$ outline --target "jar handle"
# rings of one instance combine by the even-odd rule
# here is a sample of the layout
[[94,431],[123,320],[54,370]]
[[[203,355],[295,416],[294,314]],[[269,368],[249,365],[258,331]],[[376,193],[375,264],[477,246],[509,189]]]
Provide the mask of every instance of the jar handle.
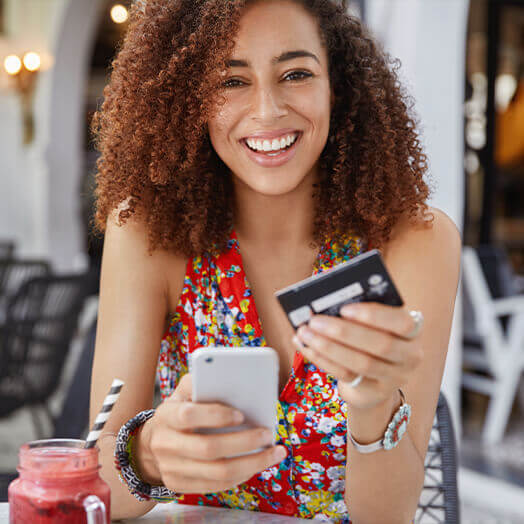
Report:
[[87,514],[87,524],[107,524],[106,513],[106,508],[104,503],[100,499],[100,498],[94,495],[91,495],[86,497],[83,501],[83,505],[85,510]]

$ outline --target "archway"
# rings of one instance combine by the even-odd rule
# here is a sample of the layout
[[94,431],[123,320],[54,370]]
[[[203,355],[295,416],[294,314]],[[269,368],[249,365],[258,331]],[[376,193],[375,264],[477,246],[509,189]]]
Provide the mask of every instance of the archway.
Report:
[[35,106],[36,111],[40,111],[37,137],[44,137],[40,147],[44,166],[41,201],[43,205],[39,212],[41,235],[45,240],[45,249],[56,270],[69,271],[86,265],[81,233],[81,217],[78,194],[84,160],[83,148],[84,128],[84,95],[87,75],[97,24],[104,0],[68,0],[58,8],[52,51],[55,65],[41,80],[37,95],[39,99]]

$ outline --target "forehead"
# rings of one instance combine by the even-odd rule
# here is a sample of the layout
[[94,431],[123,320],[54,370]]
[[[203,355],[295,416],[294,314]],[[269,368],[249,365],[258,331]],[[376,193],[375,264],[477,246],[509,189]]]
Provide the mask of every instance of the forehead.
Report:
[[258,0],[246,8],[240,20],[239,30],[235,38],[235,44],[232,57],[237,58],[246,58],[254,53],[274,56],[283,50],[304,49],[314,52],[321,61],[327,58],[321,42],[319,29],[317,20],[302,6],[290,0]]

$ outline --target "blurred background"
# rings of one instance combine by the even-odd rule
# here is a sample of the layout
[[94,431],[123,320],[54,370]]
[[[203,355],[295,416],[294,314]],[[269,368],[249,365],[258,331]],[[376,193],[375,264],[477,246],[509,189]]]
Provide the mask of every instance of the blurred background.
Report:
[[[441,505],[450,507],[448,490],[455,485],[462,522],[524,522],[524,242],[524,1],[518,0],[352,0],[348,10],[363,20],[392,56],[401,59],[401,80],[415,99],[422,137],[437,186],[430,204],[443,210],[456,222],[463,239],[462,272],[442,389],[450,413],[436,418],[435,447],[428,450],[426,474],[432,477],[430,450],[435,449],[454,458],[451,473],[440,461],[437,493],[448,498]],[[99,272],[103,241],[91,233],[96,152],[88,129],[94,112],[101,105],[112,62],[126,30],[130,0],[0,0],[0,502],[6,500],[6,486],[16,473],[18,446],[29,440],[52,437],[84,438],[87,432],[88,392],[97,313]],[[429,498],[417,522],[434,522],[431,506],[440,506]],[[452,440],[443,433],[451,428]]]

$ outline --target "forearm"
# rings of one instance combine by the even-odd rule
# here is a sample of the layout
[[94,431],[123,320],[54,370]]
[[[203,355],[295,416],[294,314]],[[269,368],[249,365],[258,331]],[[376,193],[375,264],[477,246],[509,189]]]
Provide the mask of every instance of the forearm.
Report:
[[100,451],[100,461],[102,465],[100,473],[105,482],[109,484],[111,491],[111,518],[115,520],[126,518],[133,518],[143,515],[152,509],[157,503],[153,501],[146,501],[142,502],[138,500],[131,494],[126,485],[121,482],[118,475],[118,471],[114,464],[114,453],[116,436],[107,434],[99,438],[98,444]]
[[[358,452],[348,437],[345,491],[345,501],[353,524],[374,524],[378,522],[388,522],[388,524],[409,524],[414,517],[424,480],[424,463],[410,437],[408,430],[395,448],[388,450],[381,450],[366,454]],[[348,428],[356,441],[363,444],[368,444],[382,437],[391,418],[401,402],[398,392],[393,399],[382,405],[367,411],[360,412],[348,405]]]

